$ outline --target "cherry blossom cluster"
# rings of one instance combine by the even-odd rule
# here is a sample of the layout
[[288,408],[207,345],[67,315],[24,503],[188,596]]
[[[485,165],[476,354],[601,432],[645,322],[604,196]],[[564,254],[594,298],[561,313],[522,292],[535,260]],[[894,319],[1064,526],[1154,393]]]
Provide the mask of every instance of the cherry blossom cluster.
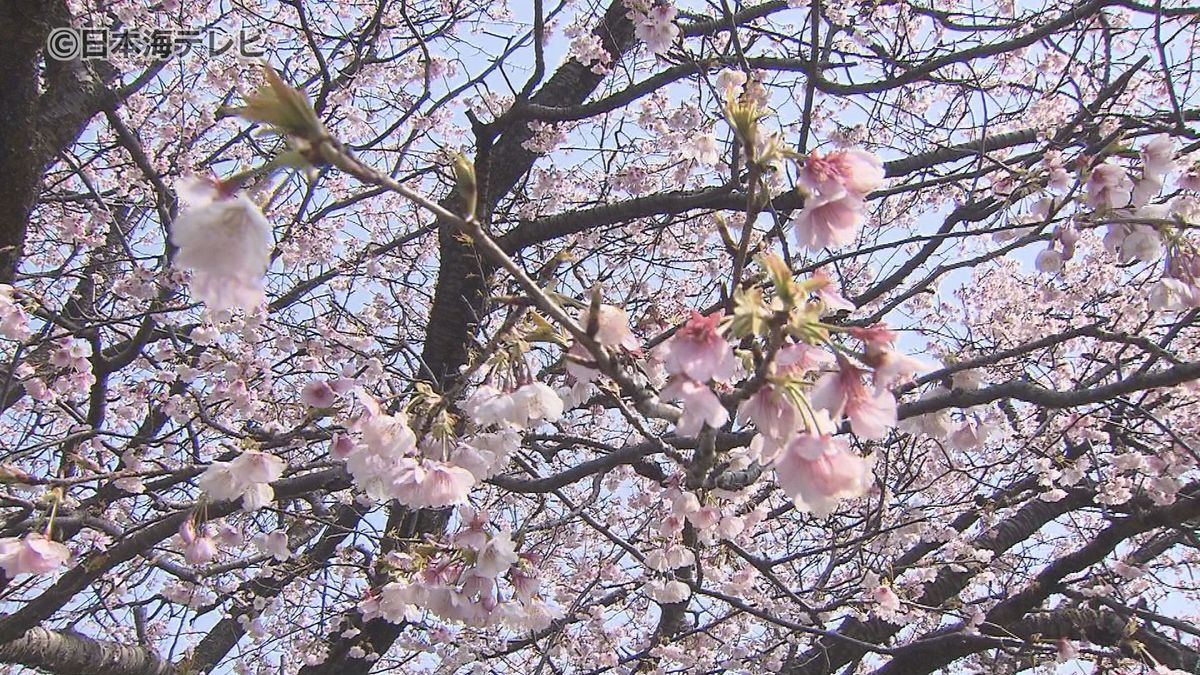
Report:
[[679,34],[679,28],[675,24],[676,10],[672,1],[658,2],[652,0],[624,0],[626,6],[629,10],[629,17],[634,23],[637,38],[644,43],[651,52],[657,55],[665,55]]
[[332,442],[331,454],[336,458],[346,460],[346,465],[357,486],[369,497],[378,501],[395,500],[415,508],[437,508],[463,503],[477,479],[470,471],[447,461],[428,457],[418,448],[417,437],[409,425],[409,419],[403,411],[385,413],[376,399],[361,391],[357,396],[365,412],[351,426],[358,436],[357,440],[347,435],[339,435]]
[[501,624],[523,631],[544,629],[552,621],[562,616],[561,610],[544,602],[536,567],[540,558],[535,554],[518,554],[511,533],[505,530],[489,531],[489,514],[464,506],[460,511],[463,526],[449,538],[449,544],[419,546],[412,552],[389,556],[385,563],[394,580],[384,585],[359,605],[366,619],[381,617],[393,623],[418,620],[424,610],[443,620],[479,627]]
[[[1107,226],[1103,241],[1105,250],[1123,264],[1134,262],[1153,263],[1163,259],[1163,275],[1149,290],[1149,307],[1157,310],[1178,311],[1200,305],[1200,251],[1174,224],[1200,222],[1200,203],[1194,195],[1179,194],[1167,203],[1153,203],[1172,174],[1177,173],[1175,185],[1185,192],[1200,192],[1200,169],[1194,164],[1180,172],[1181,164],[1169,135],[1159,134],[1143,144],[1138,153],[1140,172],[1134,177],[1125,165],[1113,158],[1105,159],[1088,170],[1081,169],[1081,180],[1085,194],[1079,201],[1093,212],[1090,216],[1080,213],[1075,218],[1088,218]],[[1059,273],[1064,262],[1073,258],[1080,234],[1073,224],[1057,225],[1052,233],[1049,247],[1038,254],[1034,265],[1042,272]],[[1049,153],[1043,161],[1047,188],[1061,192],[1070,190],[1070,175],[1062,163],[1061,153]],[[1030,214],[1030,222],[1047,221],[1067,204],[1060,198],[1046,197],[1037,201]]]
[[270,483],[279,479],[287,465],[284,460],[272,454],[255,450],[246,450],[231,461],[217,461],[212,463],[199,478],[198,485],[204,494],[214,500],[242,500],[242,508],[248,511],[254,511],[272,502],[274,498],[274,491]]

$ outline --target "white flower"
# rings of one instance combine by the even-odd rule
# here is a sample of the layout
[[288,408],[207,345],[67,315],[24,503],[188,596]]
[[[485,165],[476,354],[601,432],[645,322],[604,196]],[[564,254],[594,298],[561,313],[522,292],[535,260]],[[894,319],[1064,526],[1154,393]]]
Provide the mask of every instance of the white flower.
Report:
[[638,39],[644,42],[652,53],[663,55],[667,53],[675,39],[679,34],[679,28],[673,23],[677,12],[672,4],[654,6],[646,15],[635,16],[635,31]]
[[255,545],[262,553],[271,555],[276,560],[282,562],[288,560],[292,554],[289,548],[289,539],[287,533],[281,530],[277,530],[266,535],[255,539]]
[[551,423],[556,422],[560,419],[564,409],[564,405],[560,397],[551,387],[539,382],[534,382],[518,388],[511,396],[515,412],[530,422],[544,421]]
[[645,587],[648,595],[659,603],[666,604],[672,604],[681,602],[689,596],[691,591],[687,584],[677,580],[668,581],[662,580],[655,580],[647,583]]
[[1193,289],[1185,283],[1177,279],[1169,277],[1163,277],[1151,287],[1148,299],[1150,309],[1158,311],[1182,311],[1196,304],[1196,295]]
[[473,572],[474,575],[488,578],[492,578],[506,571],[519,560],[515,550],[515,545],[508,532],[502,531],[490,539],[478,554]]
[[212,182],[194,177],[180,179],[177,193],[184,208],[171,227],[170,242],[179,248],[175,261],[176,266],[192,270],[191,289],[193,296],[215,310],[235,308],[253,309],[264,300],[262,279],[266,271],[272,246],[270,225],[260,210],[246,194],[223,195]]

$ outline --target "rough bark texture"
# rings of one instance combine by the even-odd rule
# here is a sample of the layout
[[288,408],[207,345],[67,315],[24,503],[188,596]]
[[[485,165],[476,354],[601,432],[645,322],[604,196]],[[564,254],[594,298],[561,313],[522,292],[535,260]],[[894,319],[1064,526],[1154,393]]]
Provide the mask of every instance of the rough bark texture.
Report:
[[17,639],[0,645],[0,661],[20,664],[62,675],[168,675],[173,672],[171,665],[161,659],[153,652],[141,646],[96,640],[77,633],[52,631],[41,627],[34,627]]

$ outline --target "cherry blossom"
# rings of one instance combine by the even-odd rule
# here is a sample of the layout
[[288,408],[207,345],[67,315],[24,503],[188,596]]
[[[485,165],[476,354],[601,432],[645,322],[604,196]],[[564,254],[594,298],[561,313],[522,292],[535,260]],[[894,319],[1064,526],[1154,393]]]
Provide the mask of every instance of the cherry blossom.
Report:
[[30,533],[21,538],[9,537],[0,539],[0,565],[7,576],[11,578],[26,574],[40,575],[56,571],[65,564],[72,555],[68,547],[41,534]]
[[272,246],[270,225],[257,206],[243,192],[233,196],[222,193],[222,188],[210,181],[195,177],[180,179],[178,187],[179,199],[184,208],[171,227],[171,243],[179,247],[174,263],[182,268],[192,270],[191,288],[193,295],[213,309],[218,310],[240,307],[250,311],[264,301],[262,278],[266,271]]
[[663,362],[669,374],[685,376],[696,382],[706,382],[710,380],[729,381],[736,375],[738,366],[731,347],[718,331],[718,325],[722,317],[719,312],[705,317],[694,311],[689,320],[661,349]]
[[863,381],[864,371],[842,359],[838,372],[825,374],[815,385],[811,394],[813,407],[827,411],[835,422],[844,416],[849,417],[852,430],[855,434],[867,439],[879,439],[886,436],[888,428],[895,426],[897,421],[897,407],[895,397],[885,389],[869,390]]
[[729,414],[718,398],[708,386],[685,378],[675,378],[660,392],[663,398],[669,400],[679,400],[683,402],[683,413],[676,426],[677,433],[684,435],[695,435],[706,425],[713,428],[721,428],[729,419]]
[[850,452],[844,440],[824,434],[808,432],[795,437],[776,458],[774,464],[780,485],[787,495],[792,498],[798,509],[824,515],[832,512],[840,500],[864,495],[872,482],[871,462]]

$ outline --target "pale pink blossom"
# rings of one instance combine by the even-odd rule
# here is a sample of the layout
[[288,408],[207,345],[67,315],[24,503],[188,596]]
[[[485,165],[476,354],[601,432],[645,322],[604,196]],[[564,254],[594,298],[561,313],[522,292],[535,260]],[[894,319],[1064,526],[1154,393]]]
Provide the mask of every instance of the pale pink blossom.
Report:
[[1041,251],[1037,256],[1035,260],[1035,267],[1038,271],[1049,274],[1055,274],[1062,270],[1064,263],[1064,259],[1061,253],[1053,248],[1048,248]]
[[313,380],[306,384],[301,391],[301,402],[308,406],[316,408],[331,408],[336,402],[336,393],[327,381],[323,380]]
[[877,155],[858,149],[847,149],[835,151],[823,156],[817,151],[811,152],[805,160],[798,179],[800,185],[810,193],[816,193],[826,200],[839,199],[847,193],[851,196],[861,199],[882,185],[885,177],[885,173],[882,162]]
[[818,515],[826,515],[832,512],[840,500],[861,496],[869,489],[873,476],[870,462],[850,452],[845,441],[826,434],[804,433],[793,439],[775,459],[775,467],[780,486],[800,511],[810,511]]
[[264,301],[262,280],[267,268],[272,245],[270,225],[257,206],[243,193],[232,196],[223,193],[213,181],[188,176],[180,180],[177,190],[183,209],[171,227],[171,243],[179,248],[173,262],[179,267],[192,270],[191,291],[196,298],[216,310],[238,307],[252,310]]
[[426,459],[409,465],[396,480],[395,498],[407,505],[418,508],[438,508],[464,503],[470,490],[476,483],[475,477],[466,469],[446,463]]
[[1162,237],[1155,228],[1143,225],[1134,225],[1129,233],[1125,238],[1121,245],[1119,260],[1124,263],[1135,260],[1143,262],[1152,262],[1157,260],[1162,256],[1163,250]]
[[218,552],[215,541],[210,537],[206,535],[196,536],[192,541],[187,543],[184,549],[184,558],[189,564],[194,566],[203,564],[209,562],[215,558]]
[[1169,277],[1163,277],[1151,287],[1148,297],[1148,304],[1150,309],[1158,311],[1182,311],[1200,305],[1200,296],[1195,289],[1182,281]]
[[857,228],[863,217],[864,205],[861,199],[850,194],[837,199],[808,201],[792,222],[793,228],[798,243],[812,250],[839,247],[853,242],[857,234]]
[[665,572],[689,566],[695,563],[695,553],[689,548],[681,544],[672,544],[664,548],[652,551],[646,555],[645,560],[647,567],[656,571]]
[[11,579],[23,574],[44,574],[52,572],[63,566],[71,556],[70,549],[64,545],[51,539],[40,533],[30,533],[21,538],[9,537],[0,539],[0,565],[7,576]]
[[512,419],[521,421],[517,426],[523,428],[531,423],[542,422],[554,423],[560,419],[564,409],[563,401],[553,389],[541,382],[533,382],[517,389],[511,396],[513,409],[512,414]]
[[723,539],[727,539],[732,540],[739,536],[747,528],[745,519],[739,516],[727,516],[721,519],[717,529],[718,535]]
[[663,4],[659,4],[651,8],[646,14],[634,13],[635,31],[637,38],[646,44],[649,50],[654,54],[665,55],[679,34],[679,28],[673,23],[676,16],[676,9],[670,2]]
[[1155,197],[1159,194],[1163,186],[1163,182],[1161,176],[1147,175],[1141,179],[1137,180],[1131,193],[1131,204],[1135,207],[1145,207]]
[[1193,163],[1178,179],[1179,187],[1186,190],[1196,191],[1200,191],[1200,163]]
[[888,428],[896,426],[897,420],[897,405],[894,396],[885,389],[868,390],[862,379],[863,371],[847,362],[843,361],[838,372],[825,375],[815,385],[810,396],[812,404],[815,408],[826,410],[835,422],[846,416],[850,418],[851,428],[856,435],[869,439],[881,439],[886,436]]
[[1146,177],[1157,177],[1160,187],[1162,183],[1161,177],[1175,169],[1173,146],[1172,140],[1168,134],[1158,134],[1143,147],[1140,154]]
[[721,516],[720,509],[714,506],[706,506],[686,515],[686,519],[698,530],[705,531],[715,527],[720,521]]
[[1125,169],[1118,165],[1107,163],[1103,163],[1093,169],[1087,183],[1087,204],[1095,209],[1123,207],[1130,202],[1133,184]]
[[291,559],[292,553],[289,547],[289,538],[286,532],[282,530],[277,530],[267,534],[256,538],[255,543],[256,547],[263,553],[270,556],[275,560],[281,562]]
[[706,317],[693,311],[688,322],[677,331],[660,349],[666,371],[672,375],[682,375],[701,384],[710,380],[729,381],[737,374],[738,364],[731,346],[719,333],[718,327],[722,314],[718,312]]
[[739,408],[739,417],[750,419],[762,434],[776,444],[783,443],[801,427],[801,421],[795,407],[779,388],[769,384],[759,389],[753,396],[743,402]]
[[661,392],[663,399],[683,401],[682,414],[676,426],[676,432],[681,435],[696,435],[704,425],[719,429],[729,420],[728,412],[709,387],[686,378],[674,378]]
[[656,601],[662,604],[673,604],[681,602],[690,596],[691,590],[686,583],[676,580],[662,580],[656,579],[647,583],[645,587],[647,594]]
[[198,480],[198,487],[212,499],[222,501],[240,498],[247,485],[235,474],[228,462],[218,462],[211,464],[201,475]]
[[244,452],[231,462],[231,468],[241,481],[248,483],[268,483],[279,479],[287,465],[282,459],[274,455],[258,451],[249,450]]
[[597,330],[595,338],[600,345],[612,348],[621,348],[631,352],[639,352],[642,344],[630,329],[628,316],[625,310],[612,305],[600,304],[597,315]]
[[775,364],[777,371],[795,374],[803,374],[835,363],[835,357],[824,349],[801,343],[784,346],[776,355]]
[[886,585],[879,585],[872,592],[872,597],[881,612],[885,614],[893,614],[899,611],[901,606],[900,599],[890,586]]
[[716,87],[721,93],[723,99],[736,99],[742,92],[747,81],[747,76],[744,71],[725,68],[718,73],[716,80]]
[[478,552],[472,573],[484,577],[494,577],[505,572],[518,561],[518,556],[515,550],[515,545],[508,531],[501,531],[488,540],[485,546]]
[[828,274],[821,270],[812,273],[812,281],[818,284],[814,290],[818,299],[824,303],[827,312],[833,312],[841,310],[854,311],[857,307],[844,297]]

